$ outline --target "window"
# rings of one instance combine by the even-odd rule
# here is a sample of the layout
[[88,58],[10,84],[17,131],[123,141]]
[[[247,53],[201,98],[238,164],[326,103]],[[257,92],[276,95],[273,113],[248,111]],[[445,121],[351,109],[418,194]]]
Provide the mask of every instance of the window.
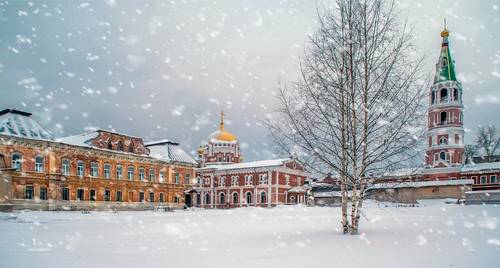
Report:
[[432,92],[431,95],[431,103],[434,104],[435,102],[435,92]]
[[133,180],[134,178],[134,168],[133,166],[129,166],[128,169],[128,180]]
[[439,153],[439,156],[440,160],[446,160],[446,152],[442,151]]
[[96,201],[96,191],[93,189],[90,190],[90,196],[89,194],[90,200],[91,201]]
[[259,183],[260,185],[264,185],[268,184],[267,178],[267,174],[260,174],[259,177]]
[[78,161],[77,164],[77,176],[83,177],[84,175],[84,163],[82,161]]
[[22,171],[22,164],[23,160],[22,159],[22,155],[18,153],[13,153],[12,156],[12,164],[11,166],[17,171]]
[[121,165],[117,165],[116,168],[116,177],[119,181],[120,180],[123,178],[123,169]]
[[144,197],[145,199],[144,195],[144,192],[140,192],[139,195],[139,202],[144,202]]
[[40,199],[43,200],[47,200],[48,196],[47,195],[47,188],[45,187],[40,187]]
[[113,148],[112,143],[113,142],[109,141],[108,140],[107,149],[112,150]]
[[104,164],[104,178],[109,179],[110,179],[111,165],[109,164]]
[[453,93],[454,101],[458,101],[458,91],[455,87],[453,90]]
[[211,202],[210,198],[210,194],[207,193],[205,196],[205,204],[210,204],[211,203],[210,200]]
[[125,151],[124,150],[123,142],[121,141],[119,141],[117,145],[117,150],[121,151]]
[[42,171],[43,173],[44,167],[44,160],[43,156],[36,156],[35,159],[35,172],[41,173]]
[[246,195],[246,202],[247,204],[251,204],[252,202],[252,196],[251,192],[247,192]]
[[487,176],[483,176],[485,175],[481,176],[480,177],[480,183],[482,184],[486,184],[487,182]]
[[110,201],[110,196],[111,198],[110,194],[110,190],[109,189],[105,189],[104,194],[104,201]]
[[91,162],[90,167],[91,167],[90,172],[92,177],[98,177],[98,163],[96,162]]
[[202,195],[198,194],[197,193],[196,198],[197,205],[201,205],[201,196]]
[[444,111],[440,113],[440,124],[446,124],[447,120],[447,112]]
[[145,179],[145,169],[141,167],[140,169],[139,167],[139,175],[140,181],[144,181]]
[[266,194],[265,192],[261,192],[260,197],[260,203],[266,203],[267,198],[266,200]]
[[63,188],[62,191],[62,200],[67,201],[69,200],[69,188]]
[[153,169],[149,169],[149,181],[154,182],[155,180],[155,170]]
[[440,90],[440,94],[441,102],[447,102],[448,100],[448,90],[444,88]]
[[221,187],[225,186],[225,181],[226,177],[225,176],[221,176],[220,178],[219,176],[219,186]]
[[164,193],[160,193],[159,196],[159,202],[162,203],[164,202]]
[[231,179],[231,185],[234,186],[238,186],[239,184],[239,177],[237,176],[232,176]]
[[134,148],[132,144],[130,144],[128,148],[128,152],[130,153],[134,153]]
[[220,195],[220,204],[224,204],[225,202],[225,195],[226,194],[222,193]]
[[232,197],[233,201],[233,204],[238,204],[239,202],[238,193],[234,192]]
[[70,175],[70,161],[67,159],[63,159],[62,162],[62,174],[66,176]]
[[251,175],[246,175],[245,178],[245,185],[252,185],[253,183],[253,176]]
[[497,183],[497,176],[495,175],[491,175],[490,178],[490,183],[493,184]]
[[174,196],[174,198],[173,202],[177,204],[181,201],[180,200],[179,196],[175,195],[177,196]]
[[160,171],[159,176],[159,182],[163,183],[165,180],[165,173],[164,171]]
[[197,177],[196,180],[196,184],[200,186],[203,184],[203,179],[201,177]]
[[184,178],[185,184],[190,184],[190,174],[185,174]]
[[32,186],[26,186],[25,189],[25,199],[33,199],[34,197],[34,187]]
[[290,185],[290,175],[285,175],[285,185],[288,186]]
[[446,145],[447,143],[447,138],[445,137],[440,137],[439,142],[440,145]]
[[82,201],[86,200],[84,198],[84,189],[78,189],[77,192],[77,200]]
[[122,193],[121,191],[117,191],[116,194],[116,201],[121,202],[123,201],[122,197]]
[[177,171],[175,174],[175,184],[179,184],[180,181],[179,174]]
[[149,202],[154,202],[154,192],[150,192],[149,195]]

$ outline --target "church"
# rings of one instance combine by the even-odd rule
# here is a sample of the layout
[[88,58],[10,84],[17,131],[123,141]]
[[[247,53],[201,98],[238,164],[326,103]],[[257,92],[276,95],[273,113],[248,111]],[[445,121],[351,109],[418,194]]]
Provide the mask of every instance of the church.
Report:
[[219,129],[208,136],[208,142],[201,145],[198,151],[199,161],[199,167],[196,172],[197,176],[192,190],[187,191],[193,205],[206,208],[228,208],[248,206],[270,207],[283,204],[306,203],[304,182],[309,176],[301,163],[295,157],[247,162],[243,162],[238,139],[225,129],[223,111],[221,113]]
[[[428,93],[427,127],[426,138],[425,162],[423,166],[415,170],[402,171],[387,177],[373,187],[372,192],[376,199],[391,201],[404,201],[413,202],[418,199],[433,198],[454,198],[472,200],[476,200],[482,196],[491,196],[491,194],[484,195],[484,190],[496,190],[500,189],[498,178],[500,174],[500,162],[465,163],[464,154],[465,149],[464,138],[465,133],[463,125],[464,121],[463,88],[457,78],[455,70],[455,63],[450,52],[449,31],[445,28],[441,33],[442,43],[433,81]],[[496,197],[500,201],[500,196]]]

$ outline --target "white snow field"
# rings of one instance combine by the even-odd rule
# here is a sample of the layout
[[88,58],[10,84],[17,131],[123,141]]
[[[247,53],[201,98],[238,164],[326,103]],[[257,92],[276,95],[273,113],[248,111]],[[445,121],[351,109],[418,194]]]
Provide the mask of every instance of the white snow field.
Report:
[[249,208],[226,210],[199,210],[168,212],[94,212],[87,214],[76,212],[33,212],[0,214],[0,267],[227,267],[487,267],[500,267],[500,236],[499,229],[500,205],[464,205],[448,204],[441,200],[422,204],[418,207],[387,207],[383,204],[369,203],[365,205],[360,236],[341,235],[338,230],[339,208],[288,206],[269,209]]

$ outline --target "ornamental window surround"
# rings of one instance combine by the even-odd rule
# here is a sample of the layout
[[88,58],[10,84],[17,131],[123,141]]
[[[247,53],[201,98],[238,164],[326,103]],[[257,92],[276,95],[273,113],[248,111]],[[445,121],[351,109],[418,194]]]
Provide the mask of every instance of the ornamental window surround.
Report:
[[13,153],[12,156],[12,161],[11,166],[17,171],[22,171],[22,161],[23,163],[22,155],[19,153]]
[[133,180],[134,178],[134,172],[135,168],[133,166],[129,166],[128,169],[128,180]]
[[66,175],[70,175],[70,161],[67,159],[62,159],[62,174],[68,176]]
[[139,177],[140,181],[144,181],[145,179],[145,169],[142,167],[140,167],[139,170]]
[[103,172],[104,170],[103,174],[104,172],[104,178],[109,179],[110,179],[111,165],[106,163],[105,165],[104,163],[104,168]]
[[260,174],[259,177],[259,183],[260,185],[264,185],[268,184],[267,174]]
[[225,176],[221,176],[219,179],[219,186],[224,187],[225,185],[225,181],[226,177]]
[[44,171],[44,157],[39,155],[35,157],[35,172],[36,172],[40,173]]
[[90,175],[93,177],[98,177],[98,163],[96,162],[91,162],[90,167]]
[[245,185],[253,185],[253,176],[251,175],[246,175],[245,178]]
[[153,169],[149,169],[149,180],[150,182],[154,182],[155,180],[155,170]]
[[239,184],[239,177],[237,176],[232,176],[231,179],[231,185],[234,186],[238,186]]
[[117,165],[116,168],[116,178],[117,180],[121,180],[123,177],[123,167],[121,165]]
[[82,177],[84,176],[84,165],[83,161],[78,161],[77,164],[77,176]]

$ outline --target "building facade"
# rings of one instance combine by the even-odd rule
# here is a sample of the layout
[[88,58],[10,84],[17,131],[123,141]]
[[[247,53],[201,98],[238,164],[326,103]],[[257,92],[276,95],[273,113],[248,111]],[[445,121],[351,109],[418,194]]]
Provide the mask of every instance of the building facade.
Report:
[[3,178],[0,189],[0,202],[4,209],[135,209],[141,209],[166,206],[173,207],[182,207],[185,202],[184,191],[192,186],[192,180],[195,176],[196,162],[175,143],[167,141],[156,142],[145,144],[141,138],[104,130],[98,130],[70,137],[55,139],[35,121],[31,118],[31,114],[11,109],[0,111],[0,174]]
[[304,182],[309,177],[303,166],[296,158],[277,159],[248,162],[242,162],[242,156],[239,149],[239,143],[236,136],[226,131],[224,127],[224,115],[222,112],[219,130],[209,135],[207,143],[200,146],[199,155],[200,168],[198,169],[195,184],[192,190],[187,193],[191,195],[192,204],[199,207],[210,208],[228,208],[250,206],[270,207],[282,204],[306,203],[305,195],[307,190],[304,186]]

